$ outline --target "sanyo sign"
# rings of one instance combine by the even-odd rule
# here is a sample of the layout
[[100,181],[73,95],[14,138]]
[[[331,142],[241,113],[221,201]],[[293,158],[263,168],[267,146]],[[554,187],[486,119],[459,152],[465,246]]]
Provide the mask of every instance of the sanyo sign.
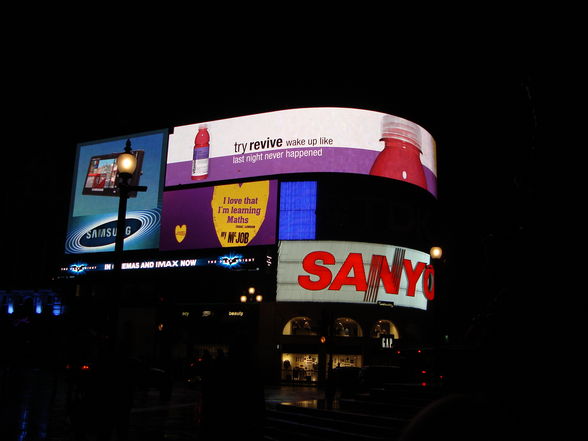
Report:
[[327,241],[282,241],[280,245],[278,269],[278,284],[277,301],[343,302],[362,303],[385,303],[426,310],[428,301],[434,299],[434,270],[428,254],[420,251],[388,245],[353,242]]

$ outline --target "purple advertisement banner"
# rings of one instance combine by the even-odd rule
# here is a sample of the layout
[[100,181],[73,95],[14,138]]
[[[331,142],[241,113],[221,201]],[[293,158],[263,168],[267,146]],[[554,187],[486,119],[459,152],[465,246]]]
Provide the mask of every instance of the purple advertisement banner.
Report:
[[[377,151],[362,150],[350,148],[319,148],[302,149],[288,149],[276,152],[250,153],[239,156],[229,156],[210,158],[207,181],[214,182],[233,179],[243,179],[252,177],[277,175],[285,172],[291,173],[335,172],[362,174],[370,174],[370,170],[378,155]],[[192,160],[167,164],[166,186],[173,186],[194,183],[190,179],[192,167]],[[436,195],[436,175],[428,168],[423,166],[427,190]]]
[[277,181],[273,180],[195,188],[164,192],[162,222],[160,236],[160,250],[180,250],[227,247],[237,247],[253,245],[270,245],[276,242]]

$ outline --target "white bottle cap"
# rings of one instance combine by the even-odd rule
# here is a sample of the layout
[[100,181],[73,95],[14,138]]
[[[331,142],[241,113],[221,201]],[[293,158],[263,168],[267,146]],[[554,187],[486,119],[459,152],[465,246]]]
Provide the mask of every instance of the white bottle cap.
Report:
[[413,144],[421,151],[421,132],[419,126],[407,120],[389,115],[385,115],[382,120],[381,126],[382,128],[382,136],[381,140],[388,138],[395,138]]

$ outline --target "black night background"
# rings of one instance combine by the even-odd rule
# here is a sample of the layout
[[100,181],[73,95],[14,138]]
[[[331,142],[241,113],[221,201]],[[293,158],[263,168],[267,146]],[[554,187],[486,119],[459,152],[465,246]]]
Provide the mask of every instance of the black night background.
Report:
[[530,413],[539,412],[536,399],[546,399],[547,384],[555,380],[552,368],[559,347],[551,342],[545,310],[548,306],[540,257],[545,237],[539,222],[551,200],[543,188],[542,164],[554,96],[551,77],[541,60],[530,56],[525,43],[506,50],[489,47],[477,53],[467,50],[450,52],[431,47],[411,50],[412,57],[398,59],[384,52],[360,58],[354,51],[331,50],[335,42],[309,50],[295,45],[280,48],[284,56],[250,47],[224,48],[214,56],[195,49],[189,62],[175,53],[129,46],[114,52],[97,44],[90,50],[52,51],[50,47],[33,52],[35,60],[20,53],[14,60],[5,87],[11,98],[3,103],[11,120],[4,149],[2,198],[3,224],[0,290],[37,289],[51,288],[62,260],[76,144],[198,122],[290,108],[321,106],[347,107],[374,110],[407,118],[428,130],[436,141],[438,165],[438,235],[444,254],[434,311],[439,332],[485,346],[479,360],[468,360],[472,381],[512,392],[514,407]]
[[[6,150],[17,166],[7,171],[13,184],[2,187],[8,223],[5,250],[9,250],[3,270],[3,289],[41,286],[53,277],[62,255],[70,198],[75,144],[180,125],[289,108],[323,106],[362,108],[397,115],[418,123],[432,134],[437,144],[439,198],[438,230],[445,249],[453,290],[450,310],[468,311],[465,317],[482,310],[497,292],[508,287],[513,277],[520,275],[535,238],[538,214],[539,161],[552,90],[547,87],[549,77],[534,60],[514,62],[494,53],[475,56],[471,54],[432,59],[430,63],[416,63],[409,68],[356,68],[343,56],[309,58],[308,65],[323,59],[324,69],[294,69],[286,62],[296,55],[276,59],[237,54],[234,62],[210,60],[203,56],[201,69],[198,64],[184,70],[137,56],[108,58],[112,55],[104,51],[101,59],[57,60],[56,67],[43,76],[32,75],[26,83],[21,78],[12,94],[10,115],[15,124],[9,132],[13,147]],[[274,67],[225,76],[227,66],[238,61],[263,62]],[[473,285],[464,282],[468,277],[475,281]],[[476,295],[469,292],[475,285]]]

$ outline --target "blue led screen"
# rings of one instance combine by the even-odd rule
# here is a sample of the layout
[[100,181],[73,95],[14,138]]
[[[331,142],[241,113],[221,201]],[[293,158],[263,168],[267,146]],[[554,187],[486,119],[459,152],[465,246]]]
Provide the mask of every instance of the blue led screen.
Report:
[[312,240],[316,239],[316,215],[317,181],[294,181],[292,182],[282,182],[280,191],[279,232],[279,240]]

